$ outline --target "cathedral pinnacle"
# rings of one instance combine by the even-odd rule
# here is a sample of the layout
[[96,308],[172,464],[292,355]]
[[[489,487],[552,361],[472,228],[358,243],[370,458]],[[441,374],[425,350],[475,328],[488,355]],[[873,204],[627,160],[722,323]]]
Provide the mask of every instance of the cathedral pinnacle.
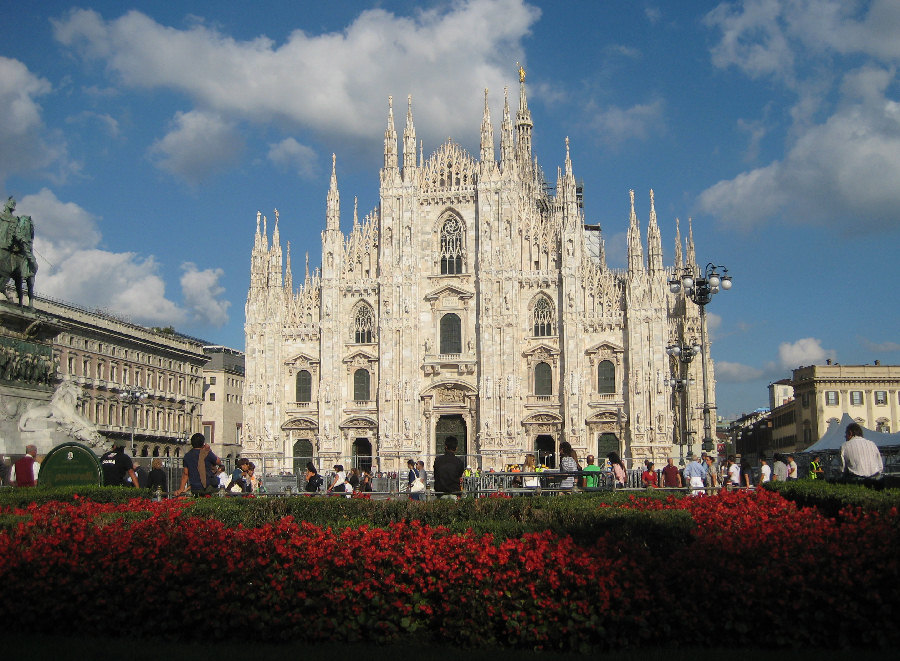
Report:
[[413,119],[411,95],[409,95],[406,125],[404,132],[403,175],[404,180],[410,180],[416,167],[416,134]]
[[648,266],[651,272],[661,271],[663,267],[662,262],[662,254],[661,237],[657,221],[657,215],[655,209],[654,191],[650,189],[650,214],[648,232]]
[[687,242],[686,255],[686,262],[685,267],[694,272],[696,265],[695,249],[692,228],[692,218],[689,217],[689,230]]
[[637,220],[635,209],[635,199],[634,190],[629,190],[630,202],[630,210],[629,227],[627,231],[628,257],[628,266],[629,272],[634,273],[644,270],[643,259],[643,248],[640,229]]
[[394,126],[394,122],[392,102],[392,96],[389,96],[389,110],[387,127],[385,131],[384,146],[384,165],[385,169],[393,169],[398,167],[397,140],[397,134]]
[[336,170],[336,156],[333,152],[332,157],[332,170],[329,190],[327,195],[326,212],[326,230],[339,230],[340,226],[340,199],[337,185]]
[[504,98],[503,115],[501,125],[501,166],[504,171],[511,166],[514,156],[513,129],[511,120],[508,93],[508,88],[504,88]]
[[520,86],[520,93],[519,108],[516,114],[517,145],[522,162],[530,161],[531,157],[531,133],[533,125],[530,113],[527,106],[527,100],[525,84],[525,75],[523,67],[519,66]]
[[675,266],[678,271],[683,270],[683,262],[682,243],[680,231],[680,221],[676,216],[676,230],[675,253]]
[[484,110],[481,131],[481,162],[492,164],[494,160],[494,150],[493,129],[491,121],[488,99],[488,88],[484,89]]

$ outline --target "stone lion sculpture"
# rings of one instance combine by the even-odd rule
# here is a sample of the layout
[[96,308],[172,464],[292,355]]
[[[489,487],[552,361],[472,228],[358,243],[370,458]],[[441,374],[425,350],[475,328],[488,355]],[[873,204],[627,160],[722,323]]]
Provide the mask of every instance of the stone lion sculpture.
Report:
[[18,422],[18,429],[23,432],[52,431],[60,431],[93,447],[100,445],[103,439],[97,430],[95,425],[77,411],[77,405],[82,393],[80,386],[67,379],[60,383],[48,403],[29,408],[21,416]]

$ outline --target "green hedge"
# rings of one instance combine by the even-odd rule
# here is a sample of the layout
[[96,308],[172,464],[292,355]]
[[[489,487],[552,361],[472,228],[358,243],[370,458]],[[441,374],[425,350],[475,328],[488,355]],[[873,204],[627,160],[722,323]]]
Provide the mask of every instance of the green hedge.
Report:
[[[231,527],[254,528],[274,523],[287,516],[323,527],[338,529],[363,526],[382,527],[395,523],[416,521],[423,525],[444,527],[453,532],[471,531],[477,534],[493,534],[497,540],[518,537],[526,533],[554,532],[561,535],[571,535],[579,544],[590,544],[607,531],[614,531],[616,539],[626,542],[636,542],[658,553],[689,541],[694,519],[687,512],[674,510],[646,511],[619,508],[614,506],[635,499],[657,500],[666,498],[666,494],[648,491],[635,494],[616,492],[596,492],[563,497],[467,498],[457,501],[438,500],[423,502],[400,499],[377,500],[333,497],[223,498],[215,497],[192,500],[184,515],[216,519]],[[116,487],[40,487],[32,489],[12,489],[0,493],[0,508],[25,507],[30,503],[69,502],[79,499],[105,503],[124,503],[136,496],[147,497],[147,493]],[[21,519],[20,515],[0,514],[0,528],[14,527]]]
[[786,482],[770,482],[765,484],[765,488],[779,493],[785,498],[805,507],[815,507],[828,516],[836,517],[841,509],[850,506],[889,514],[893,508],[900,510],[900,489],[892,489],[876,490],[859,485],[841,484],[830,483],[822,480],[795,480]]

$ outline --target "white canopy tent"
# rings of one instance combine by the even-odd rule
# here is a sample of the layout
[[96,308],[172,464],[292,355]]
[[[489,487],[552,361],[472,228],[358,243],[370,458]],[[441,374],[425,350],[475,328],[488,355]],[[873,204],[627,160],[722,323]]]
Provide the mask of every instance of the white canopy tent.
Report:
[[[825,434],[814,444],[802,452],[807,453],[813,453],[840,450],[841,446],[845,440],[845,431],[847,426],[855,421],[849,414],[845,413],[839,422],[831,422]],[[900,432],[891,434],[878,432],[862,427],[864,437],[873,442],[880,448],[900,446]]]

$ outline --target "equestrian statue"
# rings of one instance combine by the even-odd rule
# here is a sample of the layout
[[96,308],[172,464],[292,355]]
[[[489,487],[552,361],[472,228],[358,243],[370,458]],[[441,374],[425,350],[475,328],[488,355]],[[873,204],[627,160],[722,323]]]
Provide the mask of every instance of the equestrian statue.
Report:
[[33,251],[34,228],[31,216],[16,216],[14,213],[16,205],[14,198],[10,196],[0,214],[0,287],[4,293],[9,280],[13,280],[17,293],[19,306],[23,306],[23,283],[27,288],[29,307],[34,307],[34,278],[38,267]]

